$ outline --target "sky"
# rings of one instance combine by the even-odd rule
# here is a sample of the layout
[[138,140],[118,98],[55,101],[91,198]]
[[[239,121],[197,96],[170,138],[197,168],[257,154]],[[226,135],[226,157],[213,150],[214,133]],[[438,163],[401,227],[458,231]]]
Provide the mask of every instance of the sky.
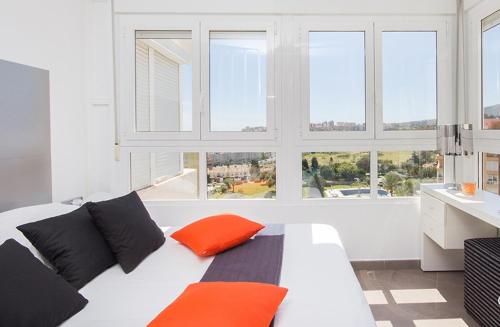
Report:
[[499,24],[484,32],[483,35],[483,103],[484,107],[500,104],[500,24]]
[[365,123],[365,77],[364,32],[309,32],[309,45],[310,119],[310,123],[320,123],[324,121],[333,121]]
[[210,131],[240,131],[246,127],[266,126],[267,73],[266,60],[266,44],[265,33],[262,33],[261,38],[243,39],[210,39]]
[[[260,38],[210,38],[210,127],[212,131],[238,131],[247,126],[265,126],[267,89],[266,82],[266,46],[265,34]],[[365,119],[365,75],[364,32],[310,32],[309,39],[310,63],[310,95],[311,123],[327,121],[364,123]],[[432,119],[436,119],[436,86],[437,82],[436,61],[436,32],[383,32],[383,88],[384,122],[388,123]],[[191,130],[191,92],[182,92],[182,100],[184,116],[184,130]],[[191,81],[190,77],[183,80],[181,89],[190,89]],[[190,76],[191,69],[184,68],[185,76]],[[500,30],[493,37],[500,40]],[[498,72],[497,68],[495,80],[498,84]],[[500,66],[497,55],[497,66]]]

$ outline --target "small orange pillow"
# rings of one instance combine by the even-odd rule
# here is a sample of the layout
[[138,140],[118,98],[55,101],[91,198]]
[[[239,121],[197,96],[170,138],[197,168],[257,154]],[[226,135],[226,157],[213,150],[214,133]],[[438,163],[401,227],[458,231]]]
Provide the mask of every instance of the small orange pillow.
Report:
[[227,326],[250,327],[268,327],[287,293],[287,289],[270,284],[241,282],[202,282],[189,285],[180,296],[159,314],[154,320],[149,323],[147,327],[218,327]]
[[170,237],[187,246],[199,256],[210,256],[226,250],[242,243],[249,239],[265,226],[233,214],[223,214],[212,216],[198,220],[173,233]]

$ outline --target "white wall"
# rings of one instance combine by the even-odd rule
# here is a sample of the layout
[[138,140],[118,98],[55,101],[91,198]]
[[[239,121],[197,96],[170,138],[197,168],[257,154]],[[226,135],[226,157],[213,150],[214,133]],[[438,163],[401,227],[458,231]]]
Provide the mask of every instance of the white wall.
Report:
[[86,189],[86,150],[84,115],[84,27],[85,19],[84,0],[52,0],[48,1],[30,0],[18,0],[14,1],[2,1],[0,8],[0,58],[6,60],[50,70],[51,139],[53,200],[62,200],[83,194]]
[[[281,155],[277,188],[291,195],[274,201],[200,201],[171,202],[159,204],[150,203],[146,205],[154,218],[162,224],[180,225],[209,214],[232,211],[262,222],[309,223],[326,223],[335,226],[339,231],[346,247],[349,257],[354,260],[395,259],[415,259],[420,257],[420,236],[419,199],[396,200],[392,199],[359,201],[302,201],[300,179],[294,178],[300,170],[296,144],[292,141],[276,145],[271,151],[279,151]],[[89,192],[101,191],[124,192],[123,185],[127,185],[127,169],[123,169],[123,159],[129,149],[125,148],[121,150],[122,161],[114,161],[112,144],[114,120],[111,108],[114,100],[113,90],[108,87],[113,77],[108,64],[113,51],[110,47],[111,31],[110,0],[91,1],[89,9],[93,26],[89,34],[89,43],[99,45],[99,50],[90,57],[92,79],[105,84],[99,89],[91,90],[87,99],[89,114],[88,128],[89,138]],[[456,5],[454,0],[426,1],[400,0],[309,1],[287,0],[264,1],[260,0],[250,2],[222,0],[213,1],[189,0],[184,1],[154,0],[139,1],[129,0],[114,0],[115,12],[139,13],[215,13],[279,13],[388,14],[393,15],[402,14],[451,15],[455,13]],[[288,113],[282,117],[282,139],[294,141],[296,132],[294,115]],[[284,107],[291,108],[297,105],[292,98],[288,104],[285,99]],[[290,79],[288,87],[295,88],[296,84]],[[350,147],[347,141],[344,147]]]
[[167,13],[237,13],[250,14],[254,13],[289,14],[406,14],[454,14],[456,10],[456,4],[455,0],[357,0],[255,0],[251,1],[217,0],[208,1],[200,0],[186,0],[182,1],[174,0],[115,0],[115,12],[130,12],[137,13],[141,12],[156,13],[160,12]]
[[418,199],[394,202],[382,201],[360,204],[355,200],[334,205],[322,204],[315,200],[290,204],[258,204],[248,201],[238,203],[227,201],[222,204],[213,201],[199,205],[198,203],[177,205],[173,204],[168,206],[151,204],[147,207],[153,218],[162,225],[169,225],[180,226],[204,216],[224,212],[233,212],[263,223],[319,223],[332,225],[339,231],[348,255],[351,260],[406,259],[418,259],[420,255],[420,208]]

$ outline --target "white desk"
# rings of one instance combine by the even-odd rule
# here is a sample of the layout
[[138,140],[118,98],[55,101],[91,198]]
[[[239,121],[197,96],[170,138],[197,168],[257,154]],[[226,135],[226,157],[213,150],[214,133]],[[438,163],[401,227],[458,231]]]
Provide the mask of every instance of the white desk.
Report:
[[421,201],[422,235],[421,268],[426,271],[463,270],[463,241],[470,238],[491,237],[497,236],[497,228],[500,228],[500,196],[480,190],[473,196],[466,196],[462,192],[447,189],[443,184],[424,184],[420,187],[422,192]]

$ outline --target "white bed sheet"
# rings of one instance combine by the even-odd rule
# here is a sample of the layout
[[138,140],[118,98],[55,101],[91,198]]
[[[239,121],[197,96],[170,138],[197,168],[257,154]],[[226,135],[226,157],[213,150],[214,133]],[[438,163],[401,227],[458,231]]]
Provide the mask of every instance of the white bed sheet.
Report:
[[[288,288],[289,292],[280,307],[275,320],[275,327],[333,326],[350,327],[368,327],[376,326],[373,317],[335,229],[327,225],[293,224],[285,226],[285,238],[281,285]],[[145,326],[183,291],[188,284],[198,282],[214,258],[199,258],[188,249],[168,237],[163,246],[144,260],[134,271],[126,275],[117,264],[109,269],[82,288],[81,293],[90,301],[84,309],[64,323],[63,327],[80,326],[122,326]],[[167,236],[171,234],[176,228],[165,228]]]

